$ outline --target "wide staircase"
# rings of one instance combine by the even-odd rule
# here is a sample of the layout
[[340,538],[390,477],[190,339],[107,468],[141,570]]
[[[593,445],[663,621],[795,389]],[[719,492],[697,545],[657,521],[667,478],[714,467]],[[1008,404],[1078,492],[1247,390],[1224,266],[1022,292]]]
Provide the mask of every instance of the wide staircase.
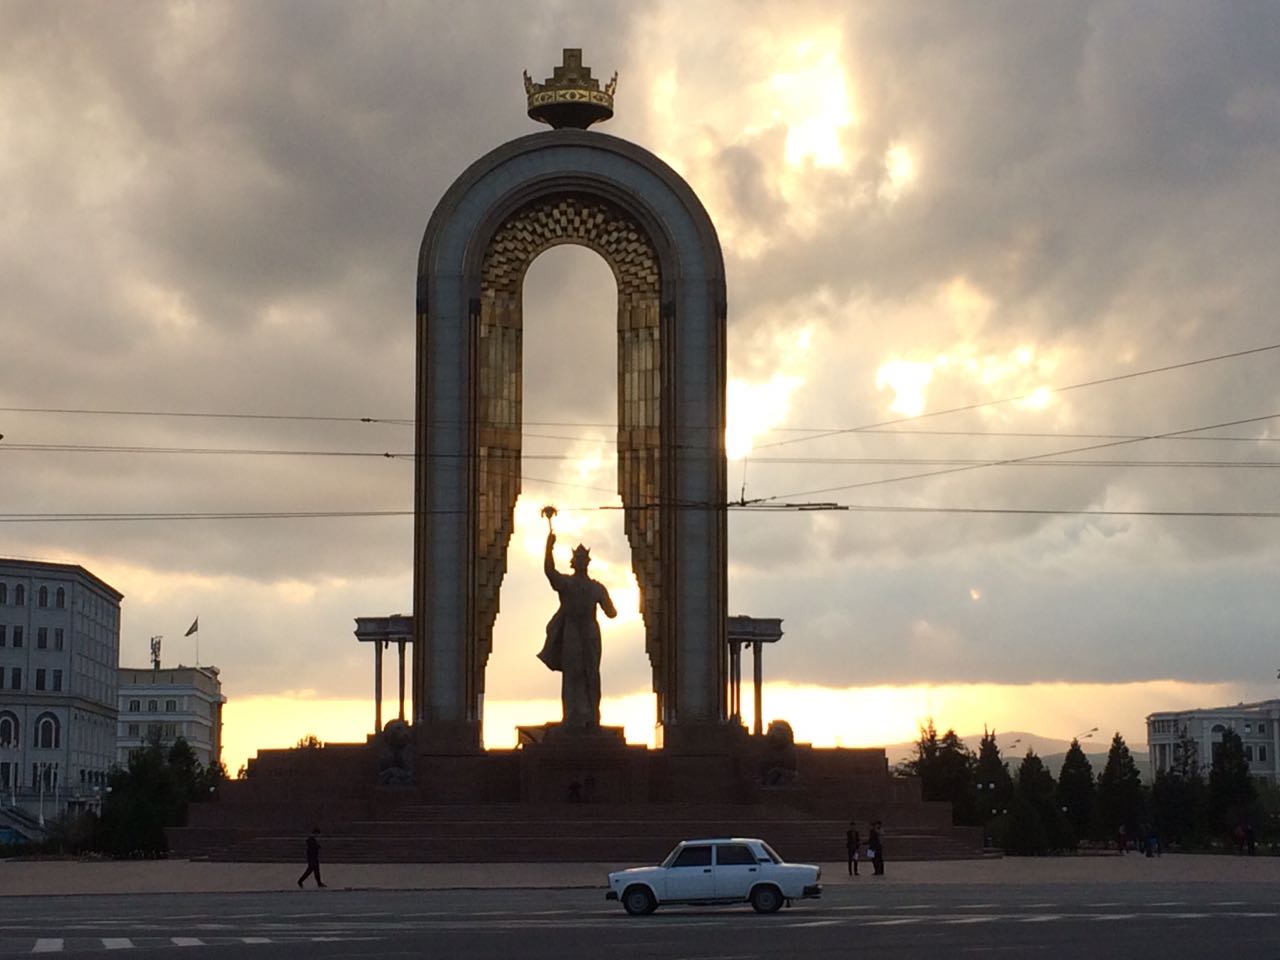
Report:
[[[843,860],[846,821],[816,817],[778,805],[705,805],[503,804],[433,805],[409,803],[373,819],[352,819],[331,823],[298,820],[296,829],[246,826],[234,828],[193,826],[169,832],[175,856],[245,862],[281,862],[301,859],[304,835],[314,826],[321,828],[324,859],[331,862],[567,862],[650,863],[659,861],[679,839],[734,836],[763,837],[788,861],[825,862]],[[981,855],[981,838],[977,830],[921,821],[919,804],[879,810],[874,814],[884,821],[888,856],[896,860],[973,858]],[[870,811],[858,823],[865,839]],[[903,815],[896,828],[894,813]]]

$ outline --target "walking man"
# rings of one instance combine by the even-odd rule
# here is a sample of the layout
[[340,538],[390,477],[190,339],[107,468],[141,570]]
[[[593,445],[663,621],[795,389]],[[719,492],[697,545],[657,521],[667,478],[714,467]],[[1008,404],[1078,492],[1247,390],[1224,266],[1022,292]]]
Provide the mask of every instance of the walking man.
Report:
[[307,869],[297,880],[298,887],[302,888],[307,877],[314,874],[317,887],[326,887],[321,879],[320,866],[320,859],[319,828],[315,827],[306,840],[306,849]]
[[859,875],[858,870],[860,835],[856,828],[856,823],[852,820],[846,833],[846,845],[849,875],[854,876]]

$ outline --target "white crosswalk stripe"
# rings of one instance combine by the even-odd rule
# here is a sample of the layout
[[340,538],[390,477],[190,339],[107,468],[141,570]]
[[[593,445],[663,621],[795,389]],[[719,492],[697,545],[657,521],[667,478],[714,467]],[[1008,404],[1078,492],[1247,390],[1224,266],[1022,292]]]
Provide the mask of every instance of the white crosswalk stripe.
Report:
[[134,947],[133,939],[121,937],[115,937],[111,938],[101,938],[102,943],[104,948],[109,950],[120,949],[129,949]]
[[203,940],[199,938],[189,937],[172,937],[171,942],[176,946],[201,946],[205,945]]
[[62,938],[43,938],[36,941],[31,952],[38,953],[62,952],[64,942]]

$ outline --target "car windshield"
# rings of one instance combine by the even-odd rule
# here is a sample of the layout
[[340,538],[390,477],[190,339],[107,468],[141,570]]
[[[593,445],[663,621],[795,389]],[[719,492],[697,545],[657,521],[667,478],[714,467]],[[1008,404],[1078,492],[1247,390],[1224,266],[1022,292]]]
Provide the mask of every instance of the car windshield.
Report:
[[780,855],[766,842],[762,840],[760,843],[761,848],[767,853],[774,863],[779,864],[784,862]]
[[670,867],[681,850],[684,844],[676,844],[676,846],[659,865],[665,868]]

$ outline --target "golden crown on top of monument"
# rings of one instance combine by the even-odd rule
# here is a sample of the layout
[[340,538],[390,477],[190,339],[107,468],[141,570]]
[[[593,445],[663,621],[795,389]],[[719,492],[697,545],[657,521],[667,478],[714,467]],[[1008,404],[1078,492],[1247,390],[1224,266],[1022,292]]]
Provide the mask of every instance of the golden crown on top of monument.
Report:
[[529,117],[558,129],[567,128],[587,129],[591,124],[612,118],[617,78],[616,71],[602,90],[599,80],[591,77],[591,69],[582,64],[582,50],[578,48],[563,48],[563,65],[554,67],[553,76],[540,83],[533,82],[526,70],[524,75]]

